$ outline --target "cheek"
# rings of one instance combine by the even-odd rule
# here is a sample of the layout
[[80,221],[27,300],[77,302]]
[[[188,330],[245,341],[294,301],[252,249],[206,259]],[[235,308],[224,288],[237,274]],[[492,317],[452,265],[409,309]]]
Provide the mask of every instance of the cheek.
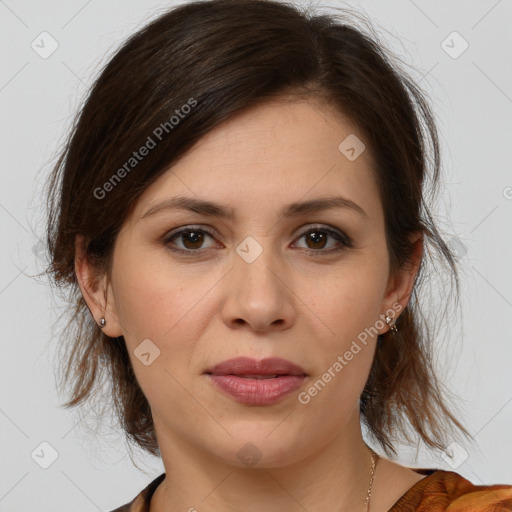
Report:
[[137,257],[120,256],[117,260],[113,277],[117,313],[137,381],[151,405],[158,411],[161,407],[182,408],[184,413],[190,406],[183,403],[183,387],[179,384],[186,381],[190,363],[200,328],[196,318],[200,315],[200,310],[197,306],[205,292],[205,281],[198,278],[192,282],[168,265],[163,265],[148,254]]
[[315,344],[318,348],[315,357],[319,363],[319,373],[313,376],[301,403],[308,403],[313,409],[318,407],[318,411],[332,407],[333,403],[337,404],[334,414],[339,416],[340,421],[350,408],[355,406],[366,382],[373,358],[377,333],[375,329],[380,314],[383,279],[382,267],[370,258],[364,261],[361,257],[356,263],[339,268],[326,279],[322,288],[316,288],[308,305],[320,320],[321,331],[316,332]]
[[[113,276],[117,314],[122,328],[123,334],[138,381],[147,395],[152,396],[152,390],[157,393],[163,392],[162,382],[166,382],[171,395],[176,384],[172,377],[183,383],[190,378],[191,367],[203,333],[213,313],[218,310],[212,302],[215,295],[212,290],[222,277],[223,273],[184,269],[183,265],[172,264],[165,254],[157,254],[151,251],[142,251],[129,257],[121,252],[115,264]],[[146,347],[150,354],[150,361],[157,354],[150,366],[145,366],[137,356],[142,353],[142,347]],[[174,390],[181,394],[183,390],[179,386]]]
[[163,343],[180,326],[181,322],[187,322],[188,317],[201,300],[209,286],[210,279],[205,275],[198,272],[193,275],[174,263],[166,256],[165,251],[134,251],[132,255],[120,253],[115,262],[113,277],[115,288],[115,300],[117,313],[123,329],[131,336],[143,339],[152,337]]
[[332,425],[338,425],[346,420],[353,410],[358,409],[358,400],[364,388],[372,364],[375,345],[374,334],[371,329],[378,319],[380,302],[376,299],[379,292],[369,274],[359,274],[354,271],[349,278],[332,280],[329,288],[325,294],[319,294],[315,299],[315,306],[322,321],[328,327],[315,341],[316,348],[314,358],[318,362],[317,366],[318,372],[310,377],[310,381],[299,400],[305,415],[321,415],[330,410]]
[[374,326],[379,317],[382,298],[382,272],[373,265],[362,265],[360,260],[357,265],[340,268],[324,280],[324,286],[315,288],[309,287],[310,301],[309,305],[321,320],[325,327],[322,336],[327,340],[331,340],[330,345],[334,348],[340,349],[367,328]]

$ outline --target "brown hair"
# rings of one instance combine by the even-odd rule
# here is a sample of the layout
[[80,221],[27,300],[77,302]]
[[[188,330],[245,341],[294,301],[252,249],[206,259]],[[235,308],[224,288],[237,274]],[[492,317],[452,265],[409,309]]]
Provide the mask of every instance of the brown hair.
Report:
[[[281,1],[263,0],[212,0],[192,2],[170,9],[129,38],[106,65],[88,93],[48,182],[47,244],[51,255],[47,271],[56,287],[69,291],[71,317],[63,333],[62,388],[71,388],[66,408],[100,399],[112,404],[127,437],[152,455],[159,453],[150,407],[134,375],[123,337],[111,339],[98,328],[81,294],[75,273],[75,235],[84,234],[86,254],[99,275],[109,274],[115,238],[141,193],[205,134],[236,113],[269,99],[287,96],[324,100],[358,127],[375,157],[375,174],[385,215],[385,225],[391,272],[410,263],[412,254],[411,233],[423,232],[425,248],[411,299],[397,321],[398,333],[380,334],[370,375],[360,399],[361,418],[388,456],[397,453],[393,445],[400,435],[410,442],[408,423],[429,447],[444,450],[446,439],[467,432],[445,405],[442,387],[434,372],[432,325],[439,326],[446,313],[428,325],[419,305],[427,260],[433,260],[430,248],[444,260],[458,299],[459,289],[456,263],[428,211],[426,192],[435,197],[440,175],[440,152],[433,114],[422,93],[398,63],[398,59],[384,52],[370,25],[371,36],[349,21],[349,14],[313,14]],[[131,161],[134,151],[148,143],[148,136],[156,143],[142,160]],[[98,398],[103,380],[109,384],[107,397]],[[353,19],[369,23],[352,12]]]

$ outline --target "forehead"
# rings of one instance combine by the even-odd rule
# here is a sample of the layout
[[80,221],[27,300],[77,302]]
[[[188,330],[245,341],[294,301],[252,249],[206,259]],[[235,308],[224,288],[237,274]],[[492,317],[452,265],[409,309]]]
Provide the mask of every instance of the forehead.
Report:
[[[275,211],[283,204],[329,196],[342,195],[361,205],[371,218],[381,216],[377,185],[374,178],[373,161],[369,145],[365,143],[363,134],[339,112],[327,104],[314,100],[268,101],[235,115],[202,137],[190,150],[143,193],[134,212],[137,219],[147,207],[171,196],[187,196],[229,204],[241,215],[262,212],[267,208]],[[347,153],[347,146],[352,146],[354,151]]]

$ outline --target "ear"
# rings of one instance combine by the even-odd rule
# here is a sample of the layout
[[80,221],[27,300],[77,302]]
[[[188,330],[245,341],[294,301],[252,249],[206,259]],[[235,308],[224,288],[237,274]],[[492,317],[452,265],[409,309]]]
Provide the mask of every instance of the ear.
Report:
[[[386,315],[390,316],[395,322],[409,302],[421,261],[423,252],[423,233],[420,232],[415,234],[411,239],[414,245],[413,253],[410,261],[408,265],[400,269],[389,277],[388,284],[382,306],[384,313],[382,319]],[[380,334],[384,334],[390,327],[386,325],[385,330]]]
[[75,271],[82,295],[87,304],[93,318],[97,325],[100,325],[100,319],[104,316],[106,323],[102,330],[107,336],[114,338],[123,335],[118,319],[112,287],[107,275],[103,275],[99,276],[97,271],[91,264],[87,257],[85,250],[85,240],[83,235],[76,235],[75,242]]

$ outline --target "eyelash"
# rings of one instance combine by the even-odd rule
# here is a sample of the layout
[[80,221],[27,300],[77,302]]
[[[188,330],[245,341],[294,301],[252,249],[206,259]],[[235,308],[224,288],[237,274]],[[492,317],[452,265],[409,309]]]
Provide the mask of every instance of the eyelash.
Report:
[[[341,245],[336,248],[327,250],[320,249],[316,250],[312,249],[302,249],[306,254],[314,256],[325,256],[340,252],[349,248],[353,247],[353,242],[349,237],[342,233],[328,228],[320,227],[312,227],[305,231],[296,238],[297,240],[313,232],[321,232],[326,233],[339,242]],[[187,226],[187,227],[171,233],[163,238],[162,243],[168,247],[172,240],[178,236],[189,232],[207,234],[213,238],[215,238],[215,234],[212,230],[205,228],[196,228],[192,226]],[[208,249],[189,249],[187,250],[174,247],[169,247],[169,249],[176,253],[189,257],[194,257],[199,253]]]

